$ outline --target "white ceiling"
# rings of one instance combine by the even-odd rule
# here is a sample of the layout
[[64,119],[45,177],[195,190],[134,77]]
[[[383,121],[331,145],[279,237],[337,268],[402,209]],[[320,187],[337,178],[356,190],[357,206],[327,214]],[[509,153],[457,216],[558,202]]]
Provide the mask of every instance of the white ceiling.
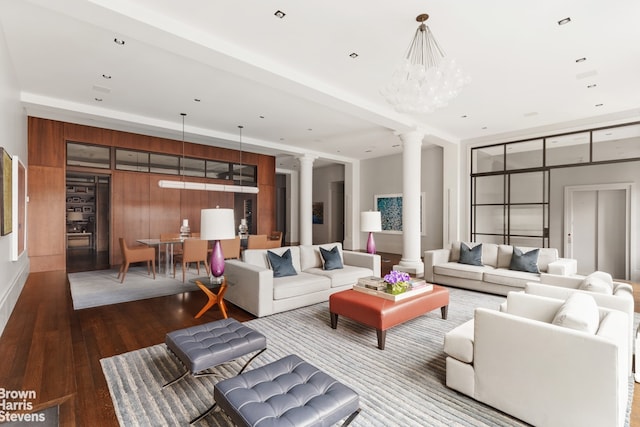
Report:
[[[399,153],[402,149],[396,132],[416,128],[426,130],[426,142],[490,141],[583,125],[640,119],[640,3],[636,0],[544,0],[524,3],[511,0],[434,0],[428,3],[416,0],[377,1],[365,0],[192,0],[184,3],[171,0],[0,0],[0,19],[25,106],[30,115],[181,139],[183,112],[187,113],[185,128],[187,141],[238,148],[238,125],[243,125],[243,149],[278,156],[277,167],[290,168],[297,153],[317,154],[316,166]],[[444,109],[417,117],[396,113],[379,93],[403,56],[417,26],[414,18],[421,13],[430,13],[428,23],[441,46],[471,76],[471,83]],[[278,9],[287,14],[282,20],[273,15]],[[572,18],[568,25],[558,26],[559,19]],[[126,41],[123,46],[114,43],[114,37]]]

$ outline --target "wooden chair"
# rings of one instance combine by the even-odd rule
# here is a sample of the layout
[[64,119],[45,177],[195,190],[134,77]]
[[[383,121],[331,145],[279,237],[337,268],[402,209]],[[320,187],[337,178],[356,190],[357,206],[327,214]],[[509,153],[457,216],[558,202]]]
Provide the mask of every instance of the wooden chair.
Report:
[[220,240],[220,242],[224,258],[225,259],[240,259],[241,245],[241,241],[239,236],[237,236],[233,239],[226,239]]
[[282,235],[283,235],[282,231],[273,231],[268,237],[266,244],[266,248],[268,249],[281,247],[282,245]]
[[[147,261],[148,275],[153,271],[153,277],[155,281],[155,264],[156,256],[154,247],[141,247],[129,248],[123,238],[119,238],[119,241],[123,259],[118,275],[118,279],[122,275],[121,283],[123,283],[129,267],[131,263]],[[150,268],[152,265],[152,271]]]
[[265,249],[267,246],[267,236],[268,235],[265,234],[261,235],[249,235],[248,238],[247,245],[247,249]]
[[198,275],[200,274],[200,262],[204,262],[205,269],[208,276],[209,272],[209,266],[207,261],[208,247],[208,241],[197,239],[186,239],[183,243],[183,252],[180,254],[174,255],[173,276],[175,279],[176,265],[177,263],[181,263],[182,267],[182,281],[185,282],[185,275],[188,263],[196,262]]

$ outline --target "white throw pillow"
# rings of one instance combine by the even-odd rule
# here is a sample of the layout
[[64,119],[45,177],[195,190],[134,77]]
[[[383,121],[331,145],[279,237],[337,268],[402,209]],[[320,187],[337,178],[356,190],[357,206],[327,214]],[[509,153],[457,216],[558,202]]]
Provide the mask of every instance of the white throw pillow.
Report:
[[594,334],[597,332],[600,320],[598,308],[594,298],[590,295],[582,293],[573,293],[558,310],[552,322],[555,326],[556,325]]
[[606,294],[611,295],[613,294],[613,283],[612,276],[605,272],[597,271],[587,276],[581,283],[578,288],[581,290]]

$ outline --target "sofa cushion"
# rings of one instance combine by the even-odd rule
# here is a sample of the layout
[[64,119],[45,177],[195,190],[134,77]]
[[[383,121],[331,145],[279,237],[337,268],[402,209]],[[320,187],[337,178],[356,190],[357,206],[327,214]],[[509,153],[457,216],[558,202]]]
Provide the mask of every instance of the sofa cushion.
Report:
[[533,273],[539,273],[539,269],[537,263],[538,261],[539,249],[534,249],[527,252],[524,252],[520,249],[514,246],[509,268],[511,270],[528,272]]
[[486,271],[483,276],[483,281],[494,284],[513,287],[524,288],[527,282],[539,282],[540,278],[539,274],[505,269],[500,268]]
[[493,270],[493,268],[489,266],[473,266],[456,262],[449,262],[444,264],[440,264],[433,267],[434,274],[436,274],[466,279],[481,281],[485,272]]
[[597,332],[600,320],[600,314],[595,300],[591,295],[577,292],[569,296],[559,309],[553,319],[552,324],[594,334]]
[[290,249],[287,249],[281,256],[269,250],[267,251],[267,255],[271,269],[273,270],[273,277],[276,278],[289,276],[293,276],[298,275],[292,263],[292,257]]
[[371,269],[347,265],[344,265],[342,269],[326,270],[317,267],[311,268],[305,271],[307,273],[326,277],[330,279],[332,288],[340,287],[357,283],[358,279],[363,277],[372,276],[373,272]]
[[323,269],[328,270],[343,269],[343,264],[340,252],[339,251],[338,246],[334,246],[331,250],[327,250],[323,247],[319,247],[323,263]]
[[611,295],[613,294],[613,280],[611,275],[605,272],[595,271],[597,272],[592,273],[584,278],[578,287],[578,289],[593,292],[601,293]]
[[460,254],[459,258],[458,263],[479,266],[483,266],[482,259],[482,244],[479,244],[472,248],[469,248],[464,242],[460,242]]
[[302,245],[297,247],[300,249],[300,266],[302,271],[306,271],[310,268],[322,268],[323,264],[319,248],[322,247],[325,249],[330,250],[337,246],[341,259],[344,265],[344,260],[342,252],[342,243],[337,242],[333,243],[318,245]]
[[290,276],[274,279],[273,286],[273,299],[278,300],[301,296],[305,296],[312,293],[325,291],[330,289],[331,285],[330,279],[317,275],[302,272],[295,276]]

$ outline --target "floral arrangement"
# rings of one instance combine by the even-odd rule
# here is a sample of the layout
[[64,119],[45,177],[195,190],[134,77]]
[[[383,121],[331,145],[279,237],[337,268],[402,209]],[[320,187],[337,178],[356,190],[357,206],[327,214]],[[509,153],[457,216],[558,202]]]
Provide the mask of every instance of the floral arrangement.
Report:
[[408,273],[394,270],[391,270],[389,274],[385,275],[383,279],[387,286],[387,292],[393,294],[399,294],[404,292],[408,289],[409,285],[410,277]]

